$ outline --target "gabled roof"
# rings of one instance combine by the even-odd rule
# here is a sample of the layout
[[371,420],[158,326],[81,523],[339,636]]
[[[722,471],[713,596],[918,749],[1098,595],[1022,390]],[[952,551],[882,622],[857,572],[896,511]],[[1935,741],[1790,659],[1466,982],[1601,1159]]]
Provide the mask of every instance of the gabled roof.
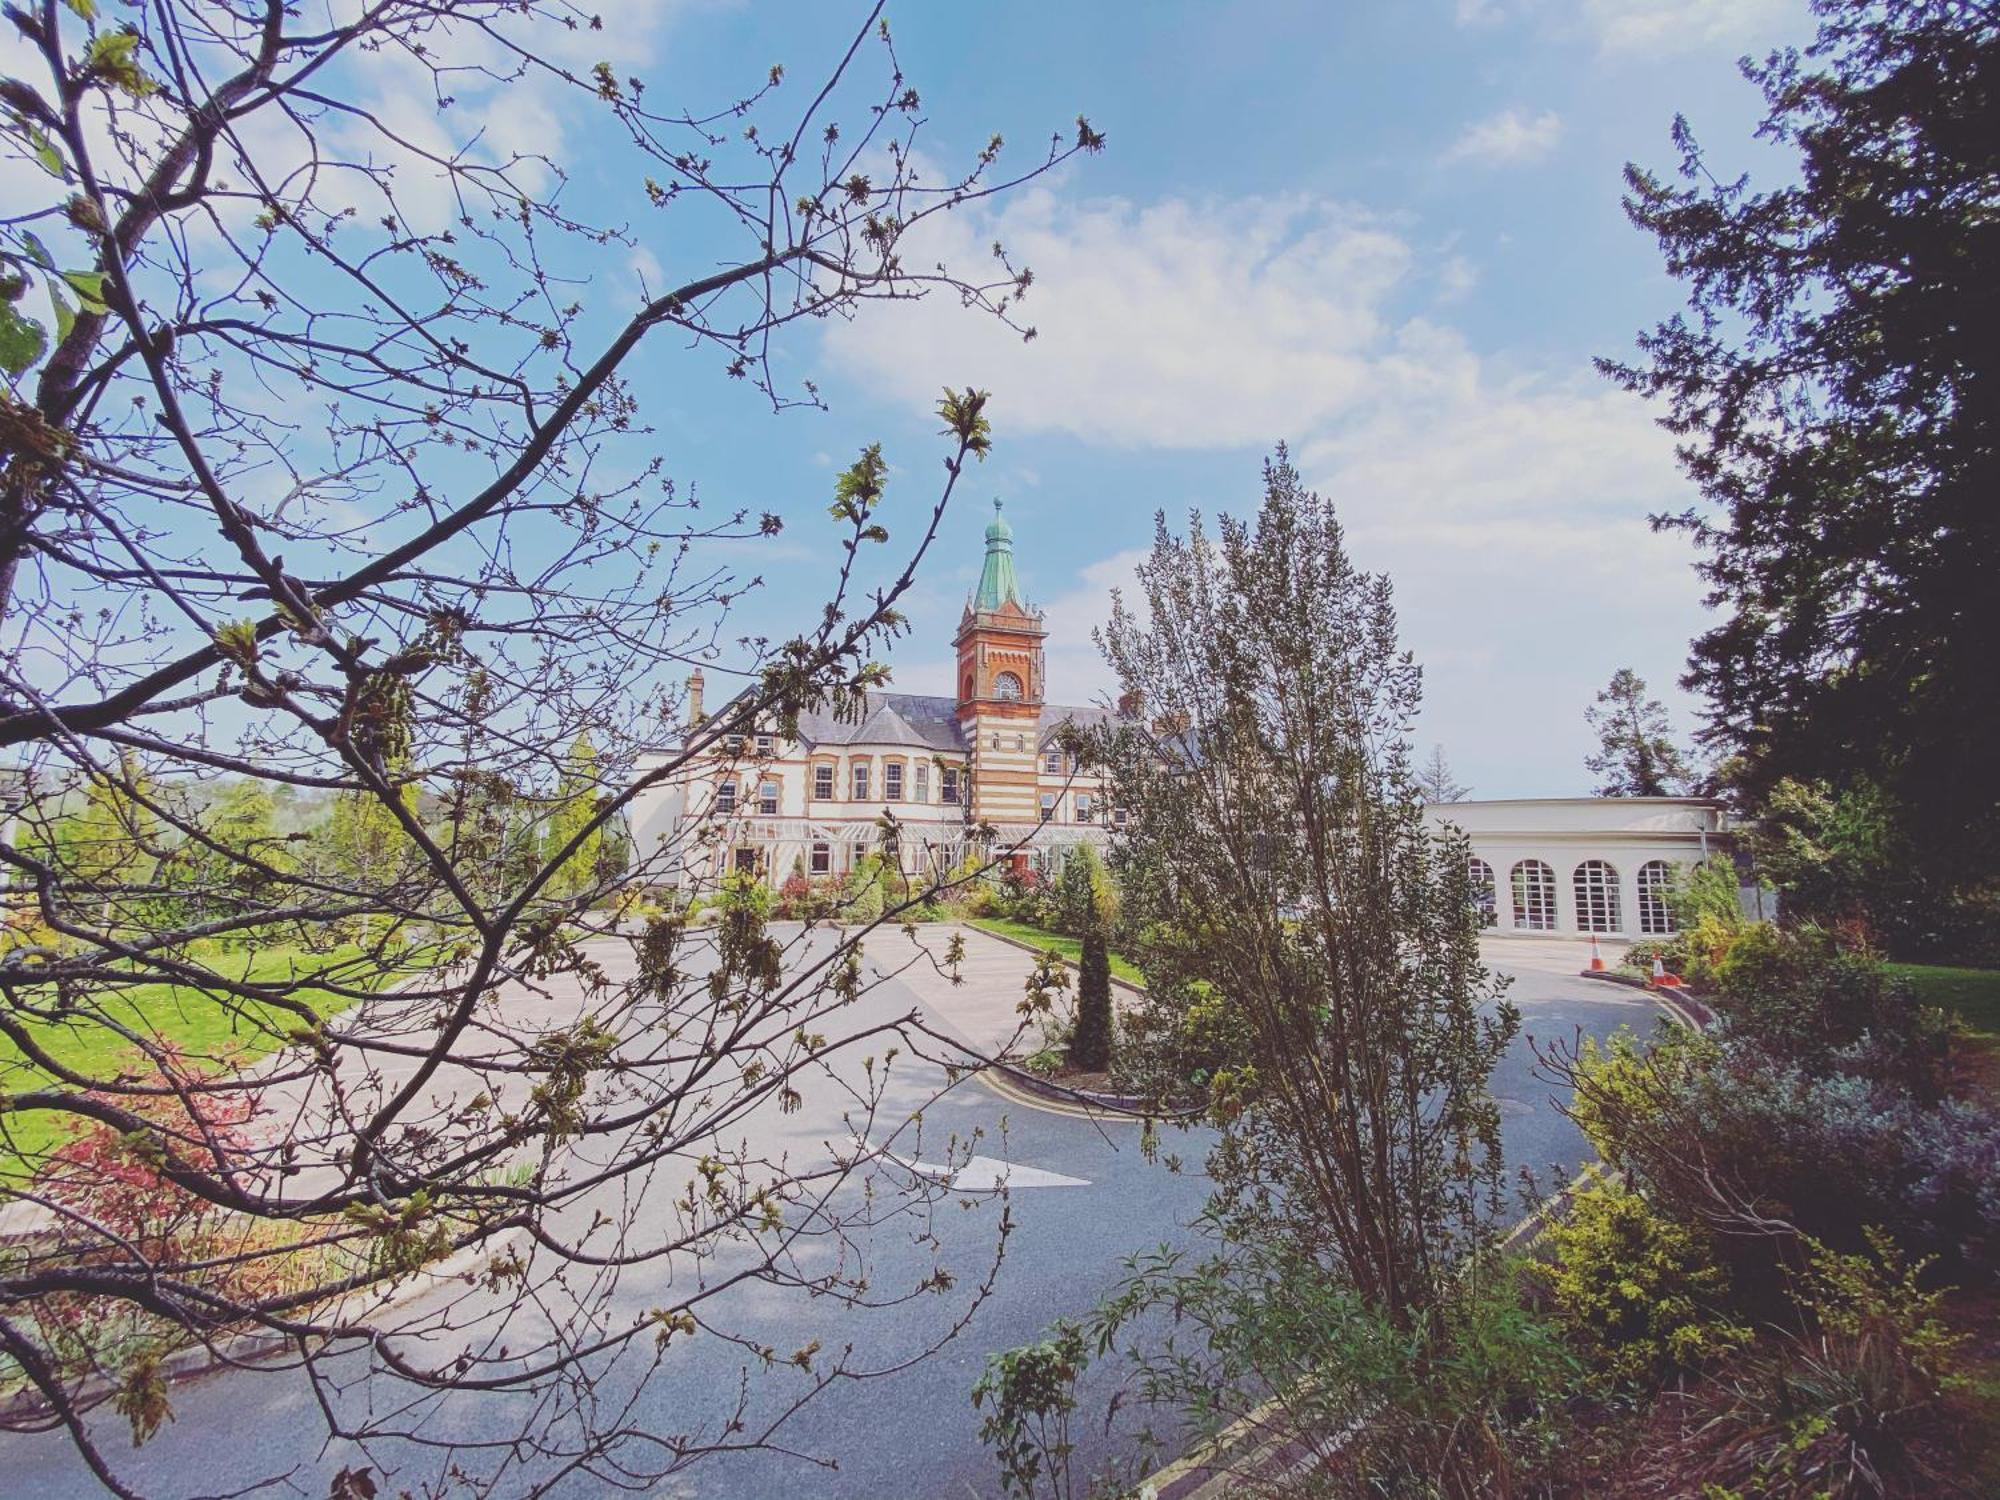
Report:
[[1088,731],[1118,722],[1120,716],[1113,710],[1095,706],[1071,706],[1050,704],[1043,706],[1038,727],[1038,743],[1044,747],[1053,739],[1064,724],[1073,722],[1078,728]]
[[870,744],[898,745],[962,753],[967,744],[956,720],[957,701],[945,696],[870,692],[867,696],[865,710],[857,721],[845,721],[824,710],[800,715],[799,742],[807,747]]

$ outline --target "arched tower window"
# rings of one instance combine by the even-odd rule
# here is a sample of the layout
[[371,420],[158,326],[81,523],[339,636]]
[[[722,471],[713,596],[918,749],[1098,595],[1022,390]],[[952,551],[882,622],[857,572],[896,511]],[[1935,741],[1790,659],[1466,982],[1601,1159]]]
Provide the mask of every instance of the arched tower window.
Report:
[[1482,929],[1497,926],[1497,884],[1494,870],[1487,862],[1476,856],[1468,859],[1468,873],[1473,905],[1479,914],[1479,922]]
[[1023,696],[1023,686],[1020,676],[1009,671],[999,673],[994,682],[994,696],[1003,701],[1020,701]]
[[1666,894],[1672,880],[1671,868],[1666,860],[1652,860],[1641,866],[1637,874],[1637,884],[1640,932],[1644,935],[1665,936],[1676,934],[1677,926]]
[[975,676],[971,673],[967,673],[963,680],[961,701],[971,701],[975,695]]
[[1513,865],[1510,878],[1513,907],[1513,925],[1517,930],[1552,931],[1556,925],[1556,884],[1553,869],[1540,860],[1528,859]]
[[1617,869],[1605,861],[1593,859],[1580,863],[1572,873],[1579,931],[1605,935],[1623,930]]

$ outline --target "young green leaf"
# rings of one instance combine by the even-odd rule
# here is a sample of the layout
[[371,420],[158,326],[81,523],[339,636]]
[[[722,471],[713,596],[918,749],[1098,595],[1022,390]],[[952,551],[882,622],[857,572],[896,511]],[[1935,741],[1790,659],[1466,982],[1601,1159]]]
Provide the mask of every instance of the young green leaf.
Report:
[[23,316],[10,305],[0,304],[0,370],[12,377],[19,377],[41,357],[47,346],[47,333],[40,324]]

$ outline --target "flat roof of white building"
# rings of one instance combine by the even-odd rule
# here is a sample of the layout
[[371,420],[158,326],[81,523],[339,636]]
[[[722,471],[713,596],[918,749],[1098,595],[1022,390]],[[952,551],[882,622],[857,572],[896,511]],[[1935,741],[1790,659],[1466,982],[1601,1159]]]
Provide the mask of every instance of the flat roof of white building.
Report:
[[1435,821],[1451,823],[1469,834],[1544,836],[1554,835],[1655,836],[1714,834],[1728,831],[1727,813],[1720,803],[1710,799],[1682,797],[1544,798],[1482,799],[1427,805],[1425,815]]

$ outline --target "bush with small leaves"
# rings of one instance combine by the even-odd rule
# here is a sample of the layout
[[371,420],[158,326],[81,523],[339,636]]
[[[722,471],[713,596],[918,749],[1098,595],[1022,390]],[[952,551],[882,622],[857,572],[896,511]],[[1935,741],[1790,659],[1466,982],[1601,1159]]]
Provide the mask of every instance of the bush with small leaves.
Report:
[[1720,1310],[1729,1284],[1704,1235],[1655,1211],[1642,1196],[1618,1184],[1606,1184],[1579,1191],[1550,1224],[1546,1240],[1551,1259],[1534,1274],[1546,1286],[1571,1341],[1597,1369],[1615,1382],[1648,1385],[1703,1367],[1747,1342],[1751,1333]]
[[1002,1494],[1034,1500],[1045,1484],[1053,1500],[1069,1500],[1075,1493],[1071,1468],[1074,1446],[1070,1434],[1070,1418],[1076,1407],[1075,1385],[1087,1362],[1083,1329],[1065,1321],[1039,1342],[989,1355],[984,1372],[970,1393],[973,1407],[987,1409],[979,1430],[980,1440],[993,1450],[1002,1470]]

